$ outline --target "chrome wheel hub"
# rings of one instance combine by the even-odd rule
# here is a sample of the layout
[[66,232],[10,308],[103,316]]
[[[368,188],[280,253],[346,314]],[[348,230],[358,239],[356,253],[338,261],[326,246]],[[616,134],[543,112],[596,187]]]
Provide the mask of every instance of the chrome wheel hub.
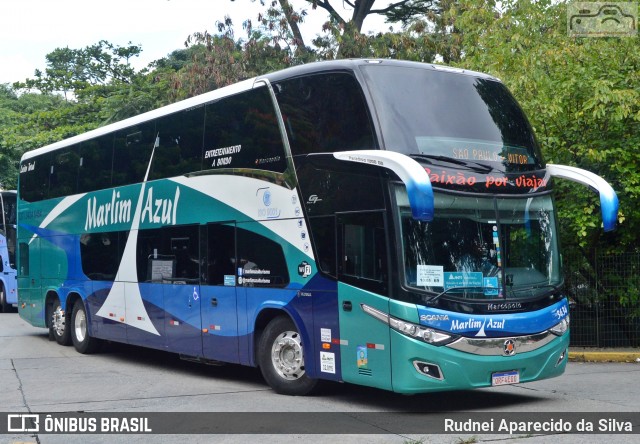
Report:
[[74,331],[76,339],[80,342],[84,341],[86,334],[87,327],[86,316],[84,311],[81,310],[76,313],[75,317],[74,326]]
[[63,336],[65,329],[65,315],[60,305],[58,305],[52,315],[52,325],[53,329],[58,336]]
[[288,331],[279,335],[273,343],[271,356],[274,368],[281,377],[287,380],[295,380],[301,378],[305,373],[302,344],[300,335],[296,332]]

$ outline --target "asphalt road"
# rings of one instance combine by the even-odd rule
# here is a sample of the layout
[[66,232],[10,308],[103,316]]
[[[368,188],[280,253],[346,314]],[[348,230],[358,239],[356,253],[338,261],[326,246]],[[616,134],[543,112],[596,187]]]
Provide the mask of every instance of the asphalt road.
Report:
[[[470,391],[405,396],[369,388],[337,383],[325,384],[317,395],[306,397],[288,397],[275,394],[263,381],[257,369],[233,365],[215,367],[183,361],[173,354],[110,343],[97,355],[81,355],[72,347],[63,347],[49,341],[45,330],[31,327],[15,313],[0,313],[0,411],[14,413],[87,412],[94,415],[108,415],[121,412],[143,416],[156,412],[164,412],[165,430],[173,418],[178,431],[192,419],[204,417],[221,426],[218,434],[195,434],[129,435],[117,434],[71,435],[11,432],[0,436],[0,443],[139,442],[186,443],[203,442],[246,442],[279,443],[283,442],[328,443],[342,442],[419,443],[441,442],[448,443],[498,441],[536,443],[577,442],[638,442],[640,430],[640,363],[569,363],[565,374],[558,378],[531,383]],[[425,430],[416,430],[417,416],[405,412],[422,412],[419,417],[442,421],[442,417],[434,414],[444,411],[460,423],[465,418],[477,422],[495,419],[495,431],[501,419],[524,421],[547,414],[568,415],[570,422],[581,416],[590,419],[618,417],[614,412],[628,412],[618,418],[631,418],[633,434],[542,434],[516,431],[513,435],[501,433],[468,433],[430,434],[429,420],[425,420]],[[244,421],[254,434],[232,434]],[[264,429],[255,425],[265,421]],[[226,412],[243,412],[231,416]],[[269,415],[255,412],[276,412]]]

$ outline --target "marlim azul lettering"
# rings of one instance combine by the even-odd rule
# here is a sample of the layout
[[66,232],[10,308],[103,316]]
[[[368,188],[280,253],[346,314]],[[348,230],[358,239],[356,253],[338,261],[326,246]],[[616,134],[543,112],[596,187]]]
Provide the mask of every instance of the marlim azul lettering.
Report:
[[[121,195],[119,191],[114,190],[110,201],[101,203],[94,197],[87,199],[87,210],[85,222],[85,230],[123,223],[131,223],[131,215],[132,203],[131,199],[121,199]],[[146,193],[144,206],[142,211],[141,220],[142,224],[146,222],[155,224],[172,225],[176,225],[178,203],[180,196],[180,190],[177,186],[173,198],[154,198],[154,190],[151,186]]]

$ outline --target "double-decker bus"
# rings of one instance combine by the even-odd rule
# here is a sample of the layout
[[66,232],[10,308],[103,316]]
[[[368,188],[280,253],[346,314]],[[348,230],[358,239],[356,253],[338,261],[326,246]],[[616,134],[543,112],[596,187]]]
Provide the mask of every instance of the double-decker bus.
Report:
[[13,306],[17,306],[16,273],[16,225],[17,211],[16,192],[4,190],[0,189],[0,212],[1,216],[0,223],[0,309],[5,313],[10,311]]
[[278,393],[303,396],[321,379],[359,384],[405,393],[474,388],[531,381],[560,375],[566,367],[569,342],[568,300],[562,290],[561,258],[552,188],[554,175],[585,183],[599,193],[605,230],[615,228],[618,202],[615,192],[604,180],[584,170],[544,163],[531,127],[513,97],[499,80],[484,74],[426,64],[386,60],[341,60],[300,66],[254,78],[26,153],[21,160],[18,197],[19,313],[33,325],[48,328],[55,341],[89,354],[105,339],[164,350],[204,362],[223,362],[259,367],[266,381]]

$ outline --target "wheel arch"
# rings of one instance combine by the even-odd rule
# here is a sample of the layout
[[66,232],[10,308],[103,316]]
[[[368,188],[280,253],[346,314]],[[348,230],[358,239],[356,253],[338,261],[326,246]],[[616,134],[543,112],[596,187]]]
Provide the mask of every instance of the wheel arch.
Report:
[[312,377],[317,377],[315,369],[316,363],[312,338],[312,332],[305,328],[305,322],[296,312],[288,310],[286,306],[265,306],[258,314],[254,322],[254,328],[252,336],[251,334],[250,353],[251,362],[248,364],[259,368],[258,356],[257,357],[260,340],[263,333],[268,324],[274,319],[280,316],[289,318],[293,323],[297,331],[301,335],[305,352],[305,361],[307,364],[307,373]]
[[[44,306],[45,310],[45,324],[47,328],[51,328],[51,314],[53,309],[54,303],[57,300],[62,304],[63,301],[60,298],[57,292],[53,290],[48,290],[45,296],[45,302]],[[65,312],[65,316],[67,316],[66,311]]]
[[261,310],[258,314],[255,320],[252,338],[252,343],[250,344],[251,350],[251,365],[258,367],[259,366],[257,356],[260,339],[267,325],[274,319],[280,316],[285,316],[291,319],[298,329],[299,328],[297,322],[290,314],[290,313],[283,308],[268,307]]
[[58,300],[63,308],[64,307],[65,317],[68,321],[70,319],[74,304],[79,300],[81,301],[82,299],[79,293],[75,291],[70,291],[66,296],[61,297],[60,294],[53,290],[48,290],[45,297],[46,321],[46,327],[50,327],[50,318],[49,313],[53,306],[54,301]]

